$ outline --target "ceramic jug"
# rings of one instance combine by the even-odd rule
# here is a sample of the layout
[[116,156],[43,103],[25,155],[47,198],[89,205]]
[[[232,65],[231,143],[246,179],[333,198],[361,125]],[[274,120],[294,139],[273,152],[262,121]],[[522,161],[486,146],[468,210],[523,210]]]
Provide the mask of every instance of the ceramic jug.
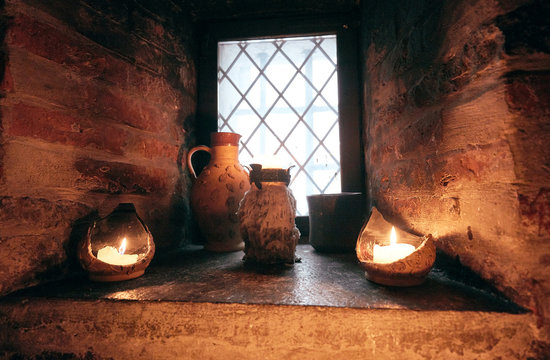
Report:
[[[249,176],[238,160],[239,140],[241,136],[235,133],[220,132],[211,134],[211,147],[202,145],[193,148],[188,152],[187,159],[188,170],[195,179],[191,192],[191,208],[205,242],[205,250],[220,252],[239,251],[245,247],[239,229],[239,220],[237,214],[239,204],[245,193],[250,187]],[[210,153],[210,161],[197,177],[191,161],[193,154],[199,151],[205,151]]]

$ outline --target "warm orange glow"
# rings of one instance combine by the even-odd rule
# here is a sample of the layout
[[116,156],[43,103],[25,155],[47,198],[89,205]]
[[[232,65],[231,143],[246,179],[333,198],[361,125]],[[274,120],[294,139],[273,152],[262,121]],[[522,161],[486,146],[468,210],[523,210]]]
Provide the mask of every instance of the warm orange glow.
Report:
[[390,244],[393,245],[397,243],[397,238],[396,231],[394,226],[392,226],[392,228],[390,236]]
[[118,250],[118,253],[122,255],[123,254],[125,253],[126,247],[126,242],[127,242],[126,238],[123,238],[123,239],[120,246]]
[[415,251],[415,247],[412,245],[404,243],[397,243],[397,238],[396,231],[393,225],[390,235],[390,245],[385,246],[381,246],[377,244],[374,244],[373,253],[373,261],[379,263],[391,263],[399,260],[406,257]]

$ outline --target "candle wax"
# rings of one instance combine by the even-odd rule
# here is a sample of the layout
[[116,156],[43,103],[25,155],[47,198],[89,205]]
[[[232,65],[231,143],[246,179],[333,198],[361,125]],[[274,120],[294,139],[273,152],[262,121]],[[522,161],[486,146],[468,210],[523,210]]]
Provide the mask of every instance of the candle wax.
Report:
[[401,243],[396,243],[386,246],[374,245],[373,254],[373,262],[380,263],[391,263],[406,257],[416,250],[413,245]]
[[128,265],[136,263],[138,258],[138,254],[120,254],[116,248],[111,246],[106,246],[99,250],[97,254],[97,258],[102,261],[114,265]]

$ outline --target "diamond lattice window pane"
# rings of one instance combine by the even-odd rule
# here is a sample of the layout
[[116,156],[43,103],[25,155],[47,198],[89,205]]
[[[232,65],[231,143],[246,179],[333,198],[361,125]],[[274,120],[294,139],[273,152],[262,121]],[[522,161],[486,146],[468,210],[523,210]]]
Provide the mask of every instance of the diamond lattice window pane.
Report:
[[301,116],[305,108],[308,103],[308,99],[310,100],[311,95],[314,91],[311,86],[307,82],[303,75],[299,74],[293,78],[289,86],[285,91],[283,95],[289,107],[295,109]]
[[253,134],[257,127],[261,124],[261,120],[246,102],[242,102],[233,114],[230,121],[227,122],[228,126],[223,129],[219,127],[219,131],[226,131],[239,133],[244,139],[249,139]]
[[292,133],[285,143],[286,147],[294,157],[295,161],[302,165],[306,163],[311,156],[313,152],[319,145],[319,141],[315,138],[313,134],[303,122],[300,122],[294,129]]
[[231,66],[237,59],[237,58],[243,54],[240,46],[219,46],[218,49],[218,69],[223,73],[227,72]]
[[317,90],[321,90],[323,86],[328,80],[332,74],[335,70],[334,65],[330,59],[326,57],[325,53],[318,49],[312,54],[311,61],[311,76],[309,77],[312,82]]
[[330,111],[318,111],[313,113],[313,126],[312,126],[315,131],[316,135],[320,138],[324,138],[328,131],[333,128],[337,120],[337,116],[334,112],[329,110]]
[[264,68],[267,63],[272,56],[277,52],[278,45],[276,40],[267,41],[259,40],[253,40],[249,41],[241,42],[247,44],[246,51],[246,55],[250,58],[256,63],[259,68]]
[[253,62],[249,58],[245,56],[241,56],[238,60],[226,73],[226,77],[231,80],[232,83],[241,94],[245,94],[251,86],[257,79],[260,72],[257,68],[253,66]]
[[[294,65],[297,69],[301,68],[304,64],[309,58],[311,53],[317,45],[311,38],[303,38],[299,39],[294,39],[291,41],[286,41],[282,46],[282,52]],[[336,42],[334,37],[334,41],[327,41],[326,43]],[[333,54],[336,54],[335,49]]]
[[324,89],[321,91],[321,95],[327,102],[336,114],[337,113],[338,99],[338,87],[336,73],[335,73],[326,84]]
[[297,213],[304,215],[308,213],[307,201],[299,201],[298,197],[296,197],[296,194],[300,194],[319,193],[313,191],[311,181],[306,175],[304,171],[299,171],[294,173],[292,179],[292,184],[291,186],[293,193],[297,199]]
[[272,60],[267,66],[264,73],[266,78],[270,79],[270,80],[274,85],[279,92],[283,92],[288,85],[295,73],[286,70],[291,66],[292,66],[290,61],[280,53],[277,53]]
[[312,182],[317,188],[320,193],[325,193],[327,189],[339,172],[339,170],[335,170],[337,163],[332,155],[323,146],[319,146],[316,150],[305,166],[306,172],[312,176]]
[[296,114],[286,106],[286,103],[281,98],[277,103],[273,109],[269,114],[264,120],[264,121],[269,128],[273,130],[276,135],[283,141],[289,136],[299,120],[298,114]]
[[312,194],[340,192],[340,169],[336,45],[336,35],[223,42],[218,43],[218,130],[236,132],[242,135],[239,158],[242,164],[254,163],[254,158],[275,155],[289,167],[295,165],[290,186],[297,200],[298,215],[307,215],[307,205],[306,196]]
[[278,94],[276,89],[268,82],[264,76],[261,76],[254,84],[251,88],[249,92],[245,97],[247,102],[256,110],[261,117],[265,117],[265,116],[272,107],[278,98]]
[[[219,96],[219,102],[218,107],[219,117],[226,119],[230,116],[234,109],[242,102],[242,98],[236,89],[231,83],[228,79],[223,79],[218,82],[218,86],[219,92],[222,96]],[[218,120],[218,124],[220,123]]]

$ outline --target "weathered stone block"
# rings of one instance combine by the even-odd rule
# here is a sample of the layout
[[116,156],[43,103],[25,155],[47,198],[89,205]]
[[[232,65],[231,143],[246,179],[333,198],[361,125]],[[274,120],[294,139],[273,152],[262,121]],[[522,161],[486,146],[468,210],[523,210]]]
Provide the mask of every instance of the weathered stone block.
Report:
[[418,159],[436,150],[442,136],[443,121],[441,112],[438,108],[432,111],[426,112],[423,116],[413,120],[409,117],[405,115],[401,116],[399,121],[405,124],[398,124],[393,120],[386,117],[392,115],[381,114],[378,123],[373,130],[377,132],[373,137],[377,140],[372,143],[369,153],[369,157],[374,164],[384,164],[395,161],[393,160]]
[[[41,10],[66,24],[80,34],[110,50],[118,56],[136,65],[140,68],[159,76],[170,82],[174,88],[181,89],[185,88],[189,91],[195,91],[196,85],[194,62],[190,57],[191,50],[186,48],[184,53],[172,53],[152,42],[142,38],[132,32],[132,11],[128,12],[122,23],[110,17],[111,9],[120,9],[125,7],[124,3],[118,7],[111,6],[101,9],[107,13],[96,10],[93,5],[83,6],[79,3],[69,4],[62,1],[54,1],[47,4],[40,1],[26,0],[28,4]],[[180,19],[190,15],[186,13],[181,13],[181,18],[174,14],[170,14]],[[192,34],[188,34],[189,38],[182,36],[181,40],[191,39]],[[173,72],[174,66],[180,67],[179,71]],[[174,73],[182,75],[173,78]],[[175,29],[171,29],[175,34]]]
[[[525,194],[518,194],[519,199],[522,222],[526,227],[533,227],[535,231],[533,231],[538,237],[546,237],[550,236],[550,186],[540,188],[538,192],[533,196]],[[544,261],[545,266],[550,266],[550,261]]]
[[82,117],[65,112],[19,103],[12,106],[3,106],[4,137],[26,137],[59,144],[68,145],[84,149],[86,148],[117,155],[138,156],[150,159],[163,158],[176,165],[180,146],[173,141],[169,142],[160,140],[148,132],[142,132],[103,120],[98,120]]
[[[51,104],[71,109],[84,117],[100,117],[117,123],[124,124],[143,130],[154,132],[169,132],[174,135],[178,133],[172,128],[177,127],[177,121],[179,113],[177,106],[167,107],[156,105],[138,94],[126,93],[101,81],[94,81],[77,75],[63,66],[32,55],[24,50],[15,48],[10,51],[10,61],[8,66],[13,77],[14,91],[21,95],[25,94],[36,98],[43,99]],[[36,72],[37,76],[28,76],[30,69]]]
[[504,137],[509,127],[508,123],[512,117],[507,108],[505,100],[506,92],[504,85],[494,78],[478,79],[476,84],[465,88],[444,104],[441,111],[442,121],[440,136],[436,138],[438,153],[467,149],[476,146],[485,146],[497,142]]
[[[127,92],[148,98],[149,102],[172,108],[179,105],[182,95],[175,89],[170,86],[168,81],[163,78],[138,68],[114,56],[102,47],[95,43],[83,37],[73,33],[68,33],[64,29],[32,16],[24,13],[16,13],[6,36],[6,42],[9,47],[15,47],[24,49],[31,53],[59,64],[88,79],[95,79],[107,82]],[[192,88],[186,91],[193,92]]]
[[464,191],[465,187],[471,190],[480,185],[488,185],[500,182],[509,183],[513,182],[513,160],[506,143],[502,141],[498,143],[482,146],[470,146],[465,149],[435,155],[435,154],[424,155],[420,150],[417,157],[406,160],[396,159],[395,152],[390,151],[378,154],[378,165],[371,168],[371,185],[374,192],[381,195],[396,192],[408,192],[415,193],[421,191],[427,191],[432,192],[436,195],[450,191]]
[[[550,173],[550,158],[548,118],[550,98],[548,94],[547,26],[541,25],[550,6],[540,1],[473,2],[459,1],[442,5],[440,16],[425,19],[418,15],[430,1],[415,4],[409,16],[402,13],[413,6],[403,1],[395,3],[364,6],[365,56],[366,166],[371,195],[376,205],[404,226],[421,233],[432,232],[439,238],[438,246],[470,267],[514,299],[535,311],[543,323],[548,323],[550,309],[540,305],[548,292],[548,208],[547,184]],[[396,34],[389,33],[390,28],[396,29]]]
[[166,194],[171,191],[169,184],[175,182],[176,174],[172,174],[167,170],[158,168],[144,167],[126,163],[102,161],[91,159],[77,159],[74,164],[75,169],[81,174],[81,178],[77,184],[77,188],[82,182],[85,188],[91,188],[91,191],[103,193],[124,194]]
[[74,196],[78,196],[80,192],[74,190],[77,177],[77,173],[74,169],[74,153],[66,152],[67,148],[63,146],[51,144],[45,148],[33,143],[14,141],[7,141],[2,145],[5,152],[4,161],[5,169],[10,169],[4,173],[5,194],[17,196],[44,197],[49,198],[58,197],[60,192]]
[[[124,124],[144,130],[154,132],[161,132],[166,131],[175,120],[177,116],[177,112],[172,109],[164,109],[153,106],[145,100],[147,99],[130,97],[125,94],[114,91],[110,91],[104,92],[99,89],[91,89],[90,93],[93,93],[94,99],[96,103],[96,109],[99,110],[101,115],[119,121]],[[92,99],[84,99],[87,101]]]
[[49,234],[6,237],[0,237],[0,251],[4,254],[10,254],[0,259],[0,294],[4,295],[12,291],[39,283],[40,281],[52,276],[46,274],[56,274],[59,276],[62,272],[60,266],[66,258],[63,246],[59,239],[67,235],[56,231]]
[[108,123],[95,121],[91,119],[82,118],[62,112],[24,104],[18,103],[11,108],[4,107],[4,136],[30,137],[48,142],[74,146],[81,148],[91,148],[119,155],[124,153],[123,149],[129,137],[129,133],[120,127],[113,126]]
[[550,113],[550,70],[545,71],[529,72],[518,71],[507,74],[506,95],[506,101],[511,111],[523,117],[536,118],[540,122],[545,122],[546,118]]
[[5,196],[0,198],[0,229],[2,236],[27,235],[42,235],[61,230],[65,231],[68,226],[91,211],[89,207],[81,203],[64,200],[53,201],[44,198],[16,197]]
[[52,201],[44,198],[16,197],[0,197],[0,252],[5,255],[0,260],[0,295],[43,281],[57,278],[65,273],[69,264],[74,262],[76,258],[67,260],[74,257],[70,241],[70,236],[74,223],[88,214],[92,210],[84,204],[70,201]]
[[140,155],[141,156],[148,159],[165,159],[173,165],[177,164],[180,145],[165,142],[158,139],[144,136],[135,136],[127,146],[126,149]]
[[[434,58],[428,69],[422,70],[426,73],[419,82],[414,76],[406,79],[409,101],[417,107],[422,107],[436,104],[445,95],[461,90],[474,79],[476,74],[484,70],[498,60],[501,55],[504,40],[498,30],[491,26],[483,26],[475,32],[467,39],[460,39],[454,40],[463,43],[462,49],[452,54],[448,60]],[[450,42],[455,39],[446,39]]]
[[548,344],[534,337],[531,314],[507,314],[495,312],[457,311],[411,311],[407,309],[370,309],[305,306],[290,306],[159,301],[74,300],[54,299],[31,299],[23,304],[19,301],[6,302],[0,309],[0,321],[9,324],[5,332],[0,333],[0,340],[17,339],[11,348],[0,347],[0,352],[26,359],[45,357],[52,354],[61,358],[134,359],[198,359],[286,359],[297,360],[306,358],[325,360],[337,358],[355,359],[374,358],[382,360],[401,358],[414,359],[470,359],[523,358],[544,359]]

